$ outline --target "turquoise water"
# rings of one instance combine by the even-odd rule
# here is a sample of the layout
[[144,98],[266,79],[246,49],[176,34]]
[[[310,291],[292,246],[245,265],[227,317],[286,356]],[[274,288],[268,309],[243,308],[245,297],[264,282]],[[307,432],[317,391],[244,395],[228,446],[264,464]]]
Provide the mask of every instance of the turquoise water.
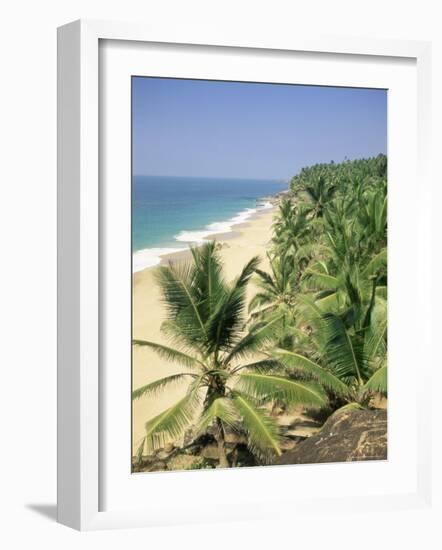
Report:
[[132,228],[133,270],[137,271],[159,263],[161,254],[188,248],[189,244],[201,243],[209,234],[229,232],[237,224],[245,221],[257,211],[271,206],[264,198],[287,188],[287,183],[273,180],[263,180],[151,176],[134,176],[132,184]]

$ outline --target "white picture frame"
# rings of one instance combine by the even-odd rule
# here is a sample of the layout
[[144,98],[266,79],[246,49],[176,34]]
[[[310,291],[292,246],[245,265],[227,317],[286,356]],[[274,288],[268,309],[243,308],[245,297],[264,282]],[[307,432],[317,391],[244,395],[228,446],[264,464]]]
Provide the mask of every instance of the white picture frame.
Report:
[[[100,486],[103,481],[102,454],[106,447],[102,443],[101,425],[102,404],[100,340],[102,323],[100,304],[103,298],[101,234],[100,145],[100,110],[99,77],[100,41],[124,41],[129,44],[156,43],[175,45],[179,54],[179,45],[229,49],[230,54],[271,51],[276,55],[292,52],[307,52],[318,55],[351,56],[363,63],[363,56],[391,59],[410,59],[416,63],[417,95],[417,164],[419,187],[419,268],[416,272],[422,290],[416,302],[423,313],[420,328],[428,361],[422,361],[420,381],[416,386],[417,397],[416,418],[416,487],[414,491],[339,498],[342,513],[357,505],[364,510],[423,507],[429,504],[431,496],[430,434],[427,421],[430,415],[430,402],[423,392],[423,384],[430,384],[431,348],[428,344],[431,301],[431,245],[430,216],[425,204],[431,204],[431,184],[428,172],[431,106],[429,94],[431,47],[429,43],[336,37],[281,37],[280,42],[269,44],[263,38],[250,43],[226,34],[224,40],[214,43],[201,32],[201,36],[187,36],[185,31],[168,36],[158,35],[151,29],[133,24],[93,21],[76,21],[60,28],[58,32],[58,294],[58,522],[80,530],[148,526],[188,522],[240,519],[259,519],[265,496],[244,506],[208,510],[202,503],[199,510],[190,506],[186,511],[180,503],[167,515],[163,507],[137,508],[123,506],[103,511]],[[303,511],[325,509],[331,504],[330,495],[303,500]],[[169,484],[188,476],[207,476],[204,472],[174,473]],[[277,478],[277,469],[266,469],[267,479]],[[283,502],[292,504],[286,495]]]

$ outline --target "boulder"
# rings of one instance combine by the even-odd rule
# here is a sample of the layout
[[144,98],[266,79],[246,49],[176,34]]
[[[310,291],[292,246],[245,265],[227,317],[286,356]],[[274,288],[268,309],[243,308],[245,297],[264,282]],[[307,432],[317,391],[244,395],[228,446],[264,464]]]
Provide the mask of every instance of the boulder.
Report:
[[225,436],[225,443],[234,445],[241,444],[247,444],[247,439],[244,435],[233,432],[226,431]]
[[213,460],[217,460],[219,459],[219,455],[218,448],[216,444],[211,444],[204,447],[201,452],[201,456],[206,459]]
[[282,438],[279,444],[281,451],[286,451],[291,450],[297,445],[297,441],[293,439],[287,438]]
[[300,438],[304,439],[310,437],[315,434],[320,430],[320,426],[307,426],[299,425],[301,426],[296,426],[291,429],[287,430],[285,434],[288,437],[296,438]]
[[167,466],[165,462],[163,461],[156,461],[143,470],[143,471],[150,472],[156,472],[165,471],[167,470]]
[[167,464],[167,468],[170,470],[187,470],[195,468],[201,465],[203,461],[202,457],[197,456],[193,455],[182,454],[178,454],[170,459]]
[[166,460],[170,456],[171,452],[170,451],[168,452],[165,450],[161,450],[156,453],[156,459],[162,460]]
[[286,452],[276,460],[274,464],[292,464],[327,463],[372,460],[387,460],[387,410],[348,410],[334,413],[326,422],[320,431],[297,444],[295,448]]

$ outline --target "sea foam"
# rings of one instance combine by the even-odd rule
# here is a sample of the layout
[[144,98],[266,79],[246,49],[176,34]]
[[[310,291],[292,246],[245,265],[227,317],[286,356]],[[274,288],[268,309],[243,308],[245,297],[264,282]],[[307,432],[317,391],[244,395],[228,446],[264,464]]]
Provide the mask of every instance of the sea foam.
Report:
[[272,208],[272,204],[269,202],[258,203],[257,208],[247,208],[228,220],[227,221],[215,222],[208,224],[203,230],[189,231],[183,230],[174,238],[180,242],[184,242],[190,244],[201,244],[205,242],[208,236],[232,232],[233,226],[247,222],[253,215],[262,210]]
[[153,248],[143,249],[138,251],[133,254],[133,271],[134,273],[145,269],[151,267],[158,265],[161,261],[161,256],[181,251],[186,250],[185,246],[180,248]]
[[186,250],[188,245],[197,245],[205,243],[208,237],[214,235],[228,233],[232,231],[233,226],[247,222],[254,214],[261,211],[273,208],[273,205],[267,201],[260,201],[255,208],[247,208],[228,220],[224,221],[209,223],[204,229],[188,231],[184,230],[174,236],[175,240],[181,243],[186,243],[187,246],[176,248],[150,248],[137,251],[133,255],[133,271],[134,273],[160,264],[162,256],[181,251]]

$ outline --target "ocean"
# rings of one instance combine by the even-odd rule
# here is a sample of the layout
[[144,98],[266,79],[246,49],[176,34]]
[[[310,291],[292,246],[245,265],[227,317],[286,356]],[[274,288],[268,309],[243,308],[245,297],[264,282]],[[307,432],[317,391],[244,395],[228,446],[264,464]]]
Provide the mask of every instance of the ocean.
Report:
[[219,178],[172,177],[166,176],[134,176],[132,183],[132,234],[133,268],[134,272],[159,264],[161,255],[186,249],[191,244],[201,244],[209,234],[219,234],[232,231],[234,226],[244,222],[259,210],[272,207],[264,198],[287,189],[287,183],[275,180],[263,180]]

